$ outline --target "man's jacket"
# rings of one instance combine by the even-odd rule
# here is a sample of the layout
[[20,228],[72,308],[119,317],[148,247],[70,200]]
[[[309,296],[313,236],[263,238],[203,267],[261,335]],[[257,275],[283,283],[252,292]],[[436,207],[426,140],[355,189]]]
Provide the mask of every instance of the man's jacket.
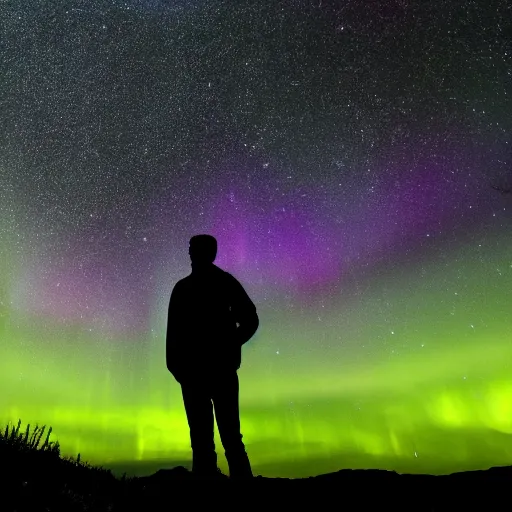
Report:
[[205,372],[239,369],[241,364],[241,348],[252,336],[257,329],[259,324],[256,308],[242,286],[234,276],[212,264],[200,272],[194,272],[177,282],[173,289],[169,304],[166,346],[166,357],[168,369],[179,382],[188,376],[199,376]]

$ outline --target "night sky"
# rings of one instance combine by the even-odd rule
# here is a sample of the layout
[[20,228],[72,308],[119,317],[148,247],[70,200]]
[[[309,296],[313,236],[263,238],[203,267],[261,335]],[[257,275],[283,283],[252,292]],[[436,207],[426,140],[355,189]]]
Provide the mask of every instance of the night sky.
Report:
[[[512,463],[512,20],[512,6],[505,0],[389,0],[385,1],[271,0],[98,0],[68,1],[4,0],[0,4],[0,420],[51,425],[64,454],[118,468],[156,468],[189,463],[191,452],[181,390],[164,365],[168,298],[175,282],[189,273],[188,240],[196,233],[210,233],[219,240],[218,265],[239,278],[258,308],[261,328],[245,347],[239,373],[242,432],[255,473],[270,476],[308,476],[344,468],[375,468],[440,473]],[[228,469],[216,432],[220,468]]]

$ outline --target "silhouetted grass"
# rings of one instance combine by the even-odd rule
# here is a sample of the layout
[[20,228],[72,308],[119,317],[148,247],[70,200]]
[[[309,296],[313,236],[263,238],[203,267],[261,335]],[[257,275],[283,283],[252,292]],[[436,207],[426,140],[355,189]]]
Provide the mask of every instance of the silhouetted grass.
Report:
[[61,457],[59,443],[50,441],[52,427],[48,429],[45,436],[46,426],[41,427],[28,424],[25,430],[21,431],[21,419],[16,426],[8,424],[4,431],[0,433],[0,462],[2,466],[1,487],[5,488],[0,505],[1,510],[23,511],[52,510],[83,511],[112,511],[117,493],[131,479],[126,479],[125,475],[119,480],[114,477],[110,470],[93,466],[80,460],[80,454],[75,458]]

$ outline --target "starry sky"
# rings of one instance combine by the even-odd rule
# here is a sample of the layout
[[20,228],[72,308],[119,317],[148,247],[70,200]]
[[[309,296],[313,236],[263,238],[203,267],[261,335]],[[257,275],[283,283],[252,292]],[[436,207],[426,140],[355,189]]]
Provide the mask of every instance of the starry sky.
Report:
[[[64,454],[135,474],[191,462],[188,429],[180,389],[164,365],[168,297],[176,281],[190,272],[188,241],[193,234],[212,233],[219,241],[218,265],[238,277],[256,304],[261,327],[245,348],[239,373],[242,432],[255,472],[267,476],[308,476],[346,468],[380,468],[411,472],[443,473],[512,463],[512,138],[512,7],[505,0],[374,0],[166,0],[7,0],[1,3],[0,167],[0,420],[51,425]],[[220,440],[216,432],[220,468],[227,471]]]

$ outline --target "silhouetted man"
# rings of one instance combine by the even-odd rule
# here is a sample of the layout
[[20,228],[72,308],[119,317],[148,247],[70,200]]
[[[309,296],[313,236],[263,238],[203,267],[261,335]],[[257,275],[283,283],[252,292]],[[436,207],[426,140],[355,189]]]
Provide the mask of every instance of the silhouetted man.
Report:
[[239,384],[237,371],[241,364],[241,348],[255,333],[259,324],[255,306],[240,283],[231,275],[213,264],[217,253],[217,240],[211,235],[195,235],[190,241],[191,274],[177,282],[172,292],[169,305],[166,347],[167,367],[181,385],[183,398],[189,426],[193,459],[192,473],[202,476],[218,476],[217,455],[215,451],[213,404],[220,436],[228,463],[231,478],[249,478],[253,475],[240,430],[239,405]]

